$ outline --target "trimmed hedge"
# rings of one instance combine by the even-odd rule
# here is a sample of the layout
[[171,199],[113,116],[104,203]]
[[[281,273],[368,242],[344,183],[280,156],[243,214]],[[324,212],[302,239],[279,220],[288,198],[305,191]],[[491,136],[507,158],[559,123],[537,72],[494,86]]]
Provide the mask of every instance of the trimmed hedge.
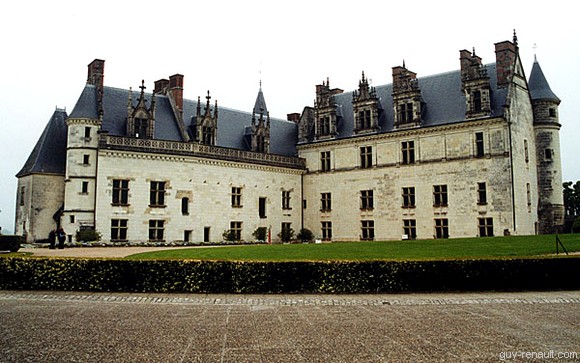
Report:
[[24,243],[24,237],[15,235],[0,235],[0,251],[8,250],[12,252],[15,252],[19,250],[22,243]]
[[232,293],[384,293],[422,291],[548,290],[555,289],[580,289],[580,261],[579,257],[481,260],[404,261],[276,262],[203,261],[191,260],[141,260],[8,257],[0,259],[0,289],[151,292]]

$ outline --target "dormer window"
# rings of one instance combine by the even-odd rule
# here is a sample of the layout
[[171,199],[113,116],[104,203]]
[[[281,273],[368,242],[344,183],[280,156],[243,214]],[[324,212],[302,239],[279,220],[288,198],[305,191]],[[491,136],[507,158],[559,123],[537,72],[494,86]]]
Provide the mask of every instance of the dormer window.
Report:
[[336,136],[338,132],[338,118],[334,95],[344,92],[340,89],[330,89],[328,80],[321,85],[316,85],[316,98],[314,110],[315,132],[315,139],[328,139]]
[[369,86],[369,83],[362,72],[362,78],[359,82],[359,89],[353,93],[353,109],[355,122],[354,133],[366,133],[376,131],[379,129],[378,119],[379,117],[379,102],[377,97],[375,88]]
[[473,108],[475,112],[481,112],[482,110],[482,106],[481,91],[475,91],[473,94]]
[[135,121],[135,132],[134,136],[137,138],[146,138],[148,125],[148,120],[140,118],[135,118],[134,123]]
[[150,107],[147,107],[144,92],[145,87],[144,85],[144,81],[142,81],[141,91],[137,106],[133,107],[132,96],[132,92],[130,89],[129,92],[127,106],[127,136],[145,139],[152,139],[155,134],[154,130],[155,126],[155,92],[150,99],[151,103]]
[[394,125],[396,129],[421,126],[421,116],[423,104],[418,80],[415,73],[408,70],[403,66],[393,67],[393,92],[392,90],[394,112],[395,116]]

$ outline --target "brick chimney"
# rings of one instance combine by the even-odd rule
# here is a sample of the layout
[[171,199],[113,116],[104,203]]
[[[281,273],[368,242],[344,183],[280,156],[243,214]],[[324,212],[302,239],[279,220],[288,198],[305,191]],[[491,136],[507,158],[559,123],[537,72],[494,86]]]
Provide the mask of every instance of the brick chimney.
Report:
[[183,82],[184,76],[180,74],[177,74],[170,76],[169,83],[169,91],[171,94],[175,103],[176,108],[182,113],[183,111]]
[[166,79],[161,79],[154,82],[154,92],[157,94],[167,95],[166,94],[169,87],[170,81]]
[[104,83],[104,66],[105,60],[95,59],[88,65],[88,69],[87,84],[95,85],[102,90]]
[[300,122],[300,117],[301,117],[300,113],[290,113],[288,114],[287,115],[287,120],[293,122],[297,124]]
[[503,41],[495,44],[496,61],[497,75],[497,83],[498,87],[505,87],[512,79],[514,73],[514,69],[517,55],[517,44],[509,41]]

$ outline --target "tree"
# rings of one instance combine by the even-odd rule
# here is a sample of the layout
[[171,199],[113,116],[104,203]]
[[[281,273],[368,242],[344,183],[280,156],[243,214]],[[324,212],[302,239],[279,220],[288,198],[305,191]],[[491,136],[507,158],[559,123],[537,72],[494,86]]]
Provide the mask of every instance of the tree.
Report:
[[563,183],[564,204],[565,208],[566,215],[573,216],[580,215],[580,181],[576,181],[575,183],[569,181]]
[[297,236],[298,240],[300,240],[304,242],[311,242],[314,238],[314,234],[310,230],[306,228],[302,228],[299,232]]
[[258,227],[252,234],[257,241],[262,242],[266,241],[268,233],[268,228],[266,227]]

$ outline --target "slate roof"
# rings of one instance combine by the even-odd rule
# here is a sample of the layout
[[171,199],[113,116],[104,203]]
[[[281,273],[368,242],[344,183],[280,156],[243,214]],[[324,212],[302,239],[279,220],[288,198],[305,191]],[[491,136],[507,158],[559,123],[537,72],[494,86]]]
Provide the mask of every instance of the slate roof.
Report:
[[[466,107],[466,99],[461,90],[461,74],[460,70],[424,77],[418,77],[418,84],[421,91],[421,96],[424,103],[422,111],[422,127],[429,127],[465,121]],[[338,124],[338,133],[335,139],[354,137],[354,117],[352,103],[353,92],[345,92],[334,96],[335,103],[337,108]],[[381,110],[379,117],[379,133],[394,132],[394,121],[392,91],[392,83],[375,87]],[[492,117],[502,115],[508,89],[503,88],[497,89],[496,63],[485,65],[490,80]],[[310,141],[314,135],[310,135]]]
[[51,117],[49,121],[31,153],[21,170],[15,176],[19,178],[31,174],[52,174],[65,175],[66,157],[67,131],[66,120],[68,116],[65,110],[57,108]]
[[536,59],[535,59],[530,75],[528,85],[530,92],[532,100],[547,100],[554,101],[560,104],[560,99],[553,93],[547,81],[539,64]]
[[[244,140],[245,128],[251,126],[252,112],[245,112],[223,107],[218,104],[218,128],[216,145],[223,147],[249,150],[249,146]],[[111,135],[126,136],[127,105],[129,90],[109,87],[104,87],[103,98],[103,116],[102,129],[106,131]],[[293,122],[275,118],[271,118],[270,133],[270,153],[288,156],[296,156],[297,125]],[[164,95],[156,95],[155,126],[155,139],[178,141],[183,141],[168,97]],[[92,85],[86,85],[75,107],[71,113],[70,118],[84,117],[97,118],[96,88]],[[195,124],[197,101],[183,99],[183,118],[186,129]],[[132,91],[132,97],[133,105],[136,106],[141,92]],[[265,109],[264,97],[260,90],[256,104],[262,103]],[[151,100],[151,93],[144,93],[149,108]],[[206,104],[202,101],[202,114]],[[212,111],[214,106],[211,102]]]

